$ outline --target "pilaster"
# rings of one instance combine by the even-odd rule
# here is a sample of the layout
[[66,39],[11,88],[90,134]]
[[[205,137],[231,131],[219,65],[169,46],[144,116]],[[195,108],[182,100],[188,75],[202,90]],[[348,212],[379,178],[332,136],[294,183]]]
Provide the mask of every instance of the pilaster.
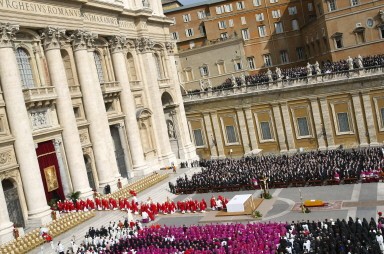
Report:
[[209,146],[211,155],[211,158],[216,159],[218,158],[217,145],[216,139],[215,139],[212,127],[212,122],[209,113],[203,113],[203,115],[204,123],[207,134],[207,141],[209,142]]
[[219,158],[224,158],[226,157],[224,149],[223,139],[222,138],[220,126],[218,117],[216,112],[212,112],[211,114],[213,130],[214,130],[214,134],[216,142],[218,153]]
[[287,139],[288,142],[289,152],[296,152],[296,148],[294,140],[294,134],[292,128],[291,122],[291,118],[287,103],[282,103],[281,106],[282,116],[286,116],[282,118],[285,128],[285,135]]
[[257,139],[256,130],[255,126],[252,112],[251,108],[248,107],[244,109],[246,120],[246,121],[248,128],[250,139],[251,146],[251,150],[258,149],[258,143]]
[[334,141],[332,125],[331,118],[332,120],[331,115],[329,111],[328,103],[326,98],[321,98],[320,100],[321,110],[322,114],[323,112],[323,117],[325,132],[326,135],[325,136],[328,144],[328,148],[332,149],[336,148],[335,142]]
[[352,95],[352,99],[354,107],[354,116],[356,120],[357,129],[361,147],[367,147],[368,145],[368,141],[367,139],[368,133],[365,127],[365,123],[362,105],[361,102],[360,94],[358,93],[353,93]]
[[319,104],[317,99],[315,98],[314,98],[310,100],[312,112],[312,115],[314,123],[315,134],[318,144],[319,151],[320,150],[326,150],[327,148],[325,141],[326,135],[324,125],[321,118]]
[[274,114],[275,128],[277,133],[277,137],[281,153],[286,153],[288,150],[285,134],[283,126],[282,116],[280,110],[280,105],[278,104],[272,104],[273,116]]
[[376,146],[380,145],[377,139],[377,135],[375,126],[374,122],[375,120],[373,114],[373,110],[370,95],[368,94],[363,94],[362,96],[365,115],[367,123],[367,127],[369,136],[370,146]]
[[246,123],[243,110],[242,109],[238,109],[236,110],[239,123],[240,134],[241,134],[244,153],[247,153],[251,151],[251,145],[248,136],[248,132]]

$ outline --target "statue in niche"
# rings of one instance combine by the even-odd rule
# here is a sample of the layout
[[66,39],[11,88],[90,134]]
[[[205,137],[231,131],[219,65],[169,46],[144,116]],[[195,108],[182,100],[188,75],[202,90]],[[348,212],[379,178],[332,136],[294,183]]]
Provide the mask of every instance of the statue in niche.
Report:
[[168,133],[169,138],[175,138],[175,132],[173,124],[171,121],[167,121]]

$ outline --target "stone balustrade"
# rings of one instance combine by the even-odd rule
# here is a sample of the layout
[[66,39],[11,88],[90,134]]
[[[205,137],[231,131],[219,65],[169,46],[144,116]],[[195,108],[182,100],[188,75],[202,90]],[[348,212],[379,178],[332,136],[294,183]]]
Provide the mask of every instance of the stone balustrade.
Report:
[[113,81],[111,82],[104,82],[99,85],[101,85],[101,89],[103,94],[103,96],[111,96],[116,95],[122,91],[122,88],[119,82],[117,81]]
[[261,93],[267,91],[290,89],[288,88],[293,87],[312,85],[326,85],[335,82],[356,80],[373,76],[384,75],[384,67],[371,67],[369,68],[355,69],[353,70],[340,72],[326,73],[293,79],[292,78],[288,79],[275,80],[270,82],[242,85],[235,86],[230,88],[219,90],[215,90],[209,87],[206,91],[184,94],[182,99],[185,103],[205,100],[216,99],[221,97],[254,93]]
[[51,86],[47,86],[49,87],[41,87],[27,88],[23,89],[23,93],[25,102],[27,105],[30,104],[34,104],[39,103],[37,104],[45,103],[49,103],[53,101],[57,98],[57,93],[56,95],[55,87]]

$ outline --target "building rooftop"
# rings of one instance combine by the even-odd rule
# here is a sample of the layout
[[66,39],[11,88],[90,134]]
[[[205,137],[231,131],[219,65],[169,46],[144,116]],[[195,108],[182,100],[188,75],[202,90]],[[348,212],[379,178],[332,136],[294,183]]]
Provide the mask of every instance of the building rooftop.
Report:
[[[168,10],[164,10],[164,13],[170,13],[176,11],[183,10],[195,7],[207,5],[213,4],[221,2],[224,2],[228,0],[207,0],[205,1],[196,3],[187,5],[181,6],[180,7]],[[165,1],[170,1],[168,0],[162,0]]]

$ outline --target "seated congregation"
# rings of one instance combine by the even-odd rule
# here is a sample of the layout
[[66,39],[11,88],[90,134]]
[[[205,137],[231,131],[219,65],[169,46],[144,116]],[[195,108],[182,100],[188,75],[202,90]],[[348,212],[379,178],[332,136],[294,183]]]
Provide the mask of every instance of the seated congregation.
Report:
[[382,147],[376,147],[358,150],[348,150],[340,149],[324,151],[315,151],[304,153],[298,153],[291,155],[266,155],[236,159],[209,160],[199,162],[202,168],[201,172],[195,173],[191,178],[180,176],[175,183],[169,183],[171,192],[177,194],[199,192],[203,193],[212,191],[216,192],[221,191],[234,191],[242,189],[256,189],[260,188],[261,183],[265,183],[270,188],[281,188],[303,186],[327,185],[355,183],[361,180],[362,183],[373,182],[377,182],[382,178],[383,174],[382,170],[384,165],[384,159]]

